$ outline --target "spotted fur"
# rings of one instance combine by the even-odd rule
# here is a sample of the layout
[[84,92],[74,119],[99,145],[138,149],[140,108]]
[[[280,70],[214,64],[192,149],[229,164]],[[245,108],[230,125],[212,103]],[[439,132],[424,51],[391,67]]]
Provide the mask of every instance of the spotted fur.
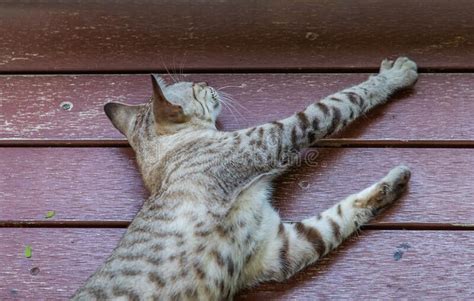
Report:
[[192,83],[182,82],[167,86],[159,79],[152,77],[153,95],[149,103],[137,106],[110,103],[105,106],[106,113],[116,128],[126,136],[135,151],[144,182],[151,194],[133,221],[117,247],[106,261],[73,296],[72,300],[230,300],[240,289],[268,280],[282,281],[331,251],[378,212],[396,200],[405,189],[410,176],[409,170],[402,166],[393,169],[385,178],[368,188],[348,197],[319,215],[294,223],[284,223],[270,204],[270,186],[272,178],[286,168],[298,151],[336,132],[375,106],[385,102],[390,95],[397,90],[413,85],[417,78],[416,64],[406,58],[399,58],[395,62],[384,60],[379,73],[358,85],[311,104],[303,111],[282,120],[233,132],[223,132],[216,129],[215,122],[220,110],[219,94],[205,83]]

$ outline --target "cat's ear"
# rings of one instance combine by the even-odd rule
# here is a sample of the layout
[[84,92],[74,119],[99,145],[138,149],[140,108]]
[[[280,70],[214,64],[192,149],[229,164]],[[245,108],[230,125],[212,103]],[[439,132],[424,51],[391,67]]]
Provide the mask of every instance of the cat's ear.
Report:
[[127,105],[119,103],[113,102],[109,102],[104,106],[104,110],[107,116],[110,120],[116,129],[117,128],[123,135],[127,136],[129,131],[132,119],[136,116],[140,109],[140,105]]
[[180,105],[176,105],[168,101],[164,95],[163,91],[164,85],[164,81],[160,78],[152,74],[151,78],[153,90],[152,102],[153,106],[153,112],[155,120],[155,123],[159,124],[166,123],[184,123],[187,119],[184,113],[183,109]]

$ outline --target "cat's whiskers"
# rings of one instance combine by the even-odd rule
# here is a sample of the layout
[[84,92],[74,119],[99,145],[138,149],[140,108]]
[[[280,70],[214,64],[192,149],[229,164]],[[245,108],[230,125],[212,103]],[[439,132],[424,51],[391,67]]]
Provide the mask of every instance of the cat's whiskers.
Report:
[[180,77],[179,73],[179,69],[177,67],[179,66],[177,66],[175,58],[176,58],[175,55],[173,55],[172,60],[172,66],[171,71],[172,71],[174,76],[176,77],[178,82],[180,82],[183,80]]
[[219,94],[227,98],[228,101],[232,103],[237,105],[242,109],[246,111],[248,113],[250,113],[250,110],[248,109],[239,102],[233,98],[231,94],[221,91],[220,90]]
[[183,57],[180,63],[179,69],[180,81],[182,81],[184,77],[183,70],[184,66],[186,62],[186,56],[187,52],[185,51],[183,55]]
[[227,85],[229,86],[224,86],[217,89],[217,91],[220,91],[224,89],[231,88],[242,88],[241,84],[240,86],[231,85]]
[[228,107],[231,108],[236,111],[240,118],[246,121],[247,123],[247,119],[245,116],[239,109],[235,107],[233,100],[233,99],[226,95],[220,95],[221,100],[225,101]]
[[161,56],[161,61],[166,71],[169,76],[173,81],[175,83],[177,83],[177,80],[175,78],[170,72],[167,66],[162,57]]
[[237,122],[238,122],[237,118],[232,108],[226,100],[222,98],[220,98],[220,101],[225,108],[227,108],[233,117],[236,123]]
[[246,121],[247,121],[246,117],[235,107],[231,99],[224,95],[221,95],[220,99],[228,105],[228,107],[234,109],[236,111],[240,118]]

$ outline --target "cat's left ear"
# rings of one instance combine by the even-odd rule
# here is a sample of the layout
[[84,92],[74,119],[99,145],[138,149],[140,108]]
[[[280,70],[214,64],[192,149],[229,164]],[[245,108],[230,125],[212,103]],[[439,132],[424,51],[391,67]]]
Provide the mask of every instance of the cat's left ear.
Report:
[[104,110],[107,116],[110,120],[116,129],[117,128],[123,135],[127,136],[131,126],[132,121],[139,111],[141,106],[139,105],[128,105],[120,103],[113,102],[109,102],[104,106]]
[[152,103],[153,107],[153,112],[156,124],[171,123],[184,123],[187,119],[181,106],[171,103],[165,96],[163,92],[164,85],[164,81],[160,78],[152,74],[151,78],[153,89]]

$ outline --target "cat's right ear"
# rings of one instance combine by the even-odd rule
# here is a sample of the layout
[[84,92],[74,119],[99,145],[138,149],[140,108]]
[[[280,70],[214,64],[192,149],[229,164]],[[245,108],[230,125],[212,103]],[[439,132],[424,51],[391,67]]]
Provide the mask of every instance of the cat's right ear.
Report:
[[104,106],[104,110],[107,116],[110,120],[116,129],[117,128],[123,135],[128,136],[128,135],[132,121],[139,111],[141,106],[137,105],[127,105],[119,103],[113,102],[109,102]]
[[168,123],[181,123],[186,121],[187,119],[184,113],[183,108],[179,105],[174,104],[167,100],[163,92],[164,85],[165,85],[163,80],[151,73],[151,78],[153,90],[152,102],[153,104],[153,112],[155,120],[155,123],[159,124]]

